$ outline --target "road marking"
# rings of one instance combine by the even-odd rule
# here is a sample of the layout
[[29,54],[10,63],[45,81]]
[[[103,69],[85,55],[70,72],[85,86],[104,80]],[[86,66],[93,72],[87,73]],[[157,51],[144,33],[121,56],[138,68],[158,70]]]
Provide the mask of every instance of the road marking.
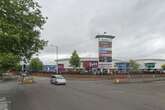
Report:
[[6,97],[0,97],[0,110],[9,110],[9,104],[12,103],[8,101]]

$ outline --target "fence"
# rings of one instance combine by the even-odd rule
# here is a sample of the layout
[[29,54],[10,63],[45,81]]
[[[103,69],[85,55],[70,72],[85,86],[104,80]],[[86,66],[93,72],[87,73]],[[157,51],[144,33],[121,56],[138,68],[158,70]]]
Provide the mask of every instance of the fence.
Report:
[[129,82],[145,82],[158,81],[165,80],[165,74],[138,74],[140,75],[134,74],[129,74],[125,75],[116,75],[112,76],[112,79],[114,83],[123,83],[126,82],[124,83]]

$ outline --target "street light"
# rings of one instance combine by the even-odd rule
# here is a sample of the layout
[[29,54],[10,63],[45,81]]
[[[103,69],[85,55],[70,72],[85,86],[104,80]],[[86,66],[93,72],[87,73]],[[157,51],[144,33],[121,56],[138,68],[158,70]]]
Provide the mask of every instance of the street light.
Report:
[[51,44],[50,46],[57,48],[56,49],[56,67],[57,65],[56,69],[57,67],[56,71],[58,75],[58,46],[56,45]]

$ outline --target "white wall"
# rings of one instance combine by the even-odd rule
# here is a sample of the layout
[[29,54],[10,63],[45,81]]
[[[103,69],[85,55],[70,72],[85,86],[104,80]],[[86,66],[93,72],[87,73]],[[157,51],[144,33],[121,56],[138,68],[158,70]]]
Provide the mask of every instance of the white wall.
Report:
[[140,64],[140,69],[147,69],[145,67],[145,63],[155,63],[155,69],[161,69],[161,65],[164,64],[165,64],[165,60],[156,60],[152,59],[154,60],[150,59],[148,60],[136,60],[137,63]]
[[[69,59],[65,59],[63,60],[64,59],[60,60],[59,59],[58,64],[64,64],[64,68],[73,68],[70,66]],[[80,66],[81,69],[83,67],[83,63],[81,61]]]
[[57,62],[59,63],[57,64],[64,64],[64,68],[70,68],[71,67],[69,63],[69,60],[61,60]]

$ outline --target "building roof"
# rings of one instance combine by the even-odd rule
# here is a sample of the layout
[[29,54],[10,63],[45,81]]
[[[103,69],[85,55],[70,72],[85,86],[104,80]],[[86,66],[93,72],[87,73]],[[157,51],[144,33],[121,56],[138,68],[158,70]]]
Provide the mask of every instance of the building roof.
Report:
[[120,62],[116,62],[116,64],[122,64],[120,63],[124,64],[122,63],[127,64],[130,62],[122,61]]
[[112,39],[116,37],[111,35],[106,35],[102,34],[104,35],[96,35],[96,38],[111,38]]
[[[80,61],[97,61],[100,60],[96,57],[82,57],[81,56]],[[158,61],[165,62],[165,59],[135,59],[135,61],[150,61],[154,62]],[[112,62],[119,63],[129,63],[129,61],[128,60],[116,59],[112,59]],[[67,61],[71,58],[64,58],[62,59],[58,59],[58,61]]]
[[[98,61],[99,59],[95,57],[82,57],[81,56],[80,61]],[[70,59],[71,58],[65,58],[61,59],[58,59],[58,61],[66,61]],[[121,62],[123,61],[119,59],[112,59],[112,61]]]
[[137,59],[134,61],[165,61],[165,59]]

